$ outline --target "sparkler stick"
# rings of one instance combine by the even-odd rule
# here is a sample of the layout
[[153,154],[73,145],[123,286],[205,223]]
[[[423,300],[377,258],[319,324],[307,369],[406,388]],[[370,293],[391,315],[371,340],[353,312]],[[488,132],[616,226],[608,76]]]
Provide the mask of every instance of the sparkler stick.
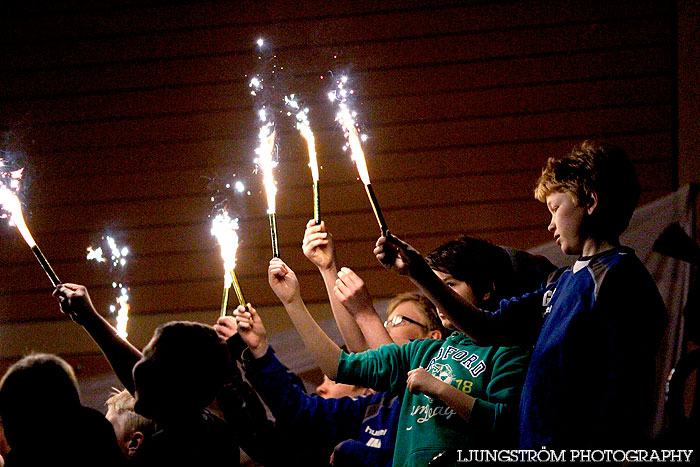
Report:
[[314,180],[313,183],[314,207],[314,219],[316,224],[319,225],[321,221],[320,216],[320,201],[319,184],[319,180]]
[[220,317],[226,316],[228,303],[229,288],[233,285],[237,297],[241,306],[245,306],[245,300],[243,297],[239,283],[235,274],[236,254],[238,247],[238,236],[236,232],[238,229],[238,218],[231,219],[227,212],[224,210],[213,219],[211,233],[216,237],[221,249],[221,255],[224,262],[224,282]]
[[23,169],[7,172],[1,171],[4,164],[0,158],[0,205],[6,213],[1,215],[0,217],[8,217],[11,224],[15,225],[37,259],[43,269],[51,281],[54,287],[58,286],[61,282],[36,243],[28,228],[24,219],[20,202],[17,193],[19,190],[19,183],[22,175]]
[[339,101],[339,111],[335,118],[343,128],[344,134],[346,138],[346,144],[343,150],[350,150],[352,159],[356,166],[360,178],[364,185],[369,200],[381,231],[382,235],[386,235],[388,228],[372,186],[369,175],[364,154],[361,145],[359,132],[355,120],[356,112],[351,111],[347,103],[348,93],[352,94],[352,90],[348,92],[345,86],[348,77],[342,77],[337,83],[337,90],[329,93],[329,98],[333,101]]
[[240,286],[234,270],[231,270],[231,276],[233,287],[234,285],[234,290],[240,305],[245,307],[246,303],[244,298],[242,294],[241,288]]
[[[309,109],[305,108],[302,110],[293,93],[289,96],[285,96],[285,104],[289,107],[295,110],[295,117],[297,121],[296,127],[307,142],[309,158],[309,167],[311,168],[313,183],[314,215],[315,224],[320,224],[320,205],[319,182],[319,170],[315,145],[315,138],[310,126],[308,118]],[[286,115],[291,116],[291,111]]]

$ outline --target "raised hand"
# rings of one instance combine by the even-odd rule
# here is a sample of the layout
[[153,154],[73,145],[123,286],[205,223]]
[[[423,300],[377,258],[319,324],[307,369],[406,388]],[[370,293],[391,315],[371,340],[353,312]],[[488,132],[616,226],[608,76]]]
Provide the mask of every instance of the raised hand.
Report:
[[230,316],[226,316],[224,317],[220,317],[217,322],[213,327],[217,333],[222,339],[227,340],[231,337],[237,333],[237,327],[235,318]]
[[359,313],[365,311],[370,311],[375,312],[370,294],[361,278],[349,268],[343,267],[338,273],[338,278],[333,289],[336,297],[351,315],[355,316]]
[[412,266],[419,262],[425,262],[420,252],[407,243],[387,232],[386,236],[380,236],[373,251],[378,260],[385,268],[394,270],[403,275],[410,275]]
[[240,305],[233,313],[239,334],[243,340],[248,346],[251,352],[255,358],[259,358],[265,355],[269,346],[265,328],[260,317],[255,309],[249,303],[247,309]]
[[79,324],[83,324],[85,320],[98,315],[92,303],[86,287],[82,285],[68,283],[64,283],[57,286],[52,295],[58,300],[62,312],[68,315]]
[[321,270],[331,268],[335,263],[335,254],[333,241],[330,233],[326,229],[324,220],[318,226],[313,219],[307,223],[302,246],[304,254],[307,258]]
[[300,289],[297,277],[293,271],[279,258],[274,258],[269,262],[268,273],[268,277],[269,283],[273,291],[283,304],[288,304],[300,297]]

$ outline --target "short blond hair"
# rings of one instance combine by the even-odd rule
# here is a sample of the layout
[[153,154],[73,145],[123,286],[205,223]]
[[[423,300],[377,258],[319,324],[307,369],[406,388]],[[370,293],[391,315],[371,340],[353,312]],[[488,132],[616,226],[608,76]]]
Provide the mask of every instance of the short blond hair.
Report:
[[387,317],[401,304],[405,302],[412,302],[416,304],[421,313],[425,316],[428,321],[428,331],[439,330],[444,337],[447,333],[438,316],[436,307],[427,297],[417,292],[406,292],[397,295],[391,299],[387,306],[387,310],[386,311]]
[[154,425],[153,421],[138,414],[134,410],[135,398],[126,390],[120,390],[113,388],[113,392],[104,405],[108,406],[108,410],[113,412],[118,417],[124,416],[124,422],[123,426],[125,433],[130,435],[138,431],[148,435],[153,431]]
[[617,237],[622,234],[627,227],[639,200],[640,188],[634,167],[625,151],[619,147],[587,140],[575,147],[566,156],[558,158],[550,157],[537,181],[534,192],[535,198],[541,202],[546,202],[546,197],[555,192],[568,193],[578,207],[590,199],[592,193],[597,194],[598,204],[595,215],[599,218],[598,224]]

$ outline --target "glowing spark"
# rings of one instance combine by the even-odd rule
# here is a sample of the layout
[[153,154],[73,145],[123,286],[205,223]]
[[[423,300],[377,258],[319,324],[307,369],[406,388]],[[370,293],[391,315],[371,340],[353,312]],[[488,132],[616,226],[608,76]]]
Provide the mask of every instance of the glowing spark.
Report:
[[3,212],[0,214],[0,218],[8,218],[10,225],[15,225],[30,248],[36,247],[36,243],[29,230],[24,219],[20,200],[18,196],[23,169],[6,172],[1,169],[6,166],[0,158],[0,206]]
[[228,289],[232,283],[232,278],[231,271],[235,270],[236,262],[236,255],[239,243],[238,235],[236,231],[239,229],[238,218],[231,219],[227,212],[224,211],[213,218],[211,232],[216,238],[221,250],[221,256],[224,262],[224,287]]
[[[130,307],[128,302],[129,298],[127,293],[127,289],[122,287],[121,290],[121,295],[115,299],[119,306],[119,309],[115,312],[117,313],[116,320],[116,326],[117,334],[125,339],[128,335],[127,328],[129,316],[129,311]],[[111,307],[112,310],[115,307]]]
[[269,122],[262,126],[259,132],[259,145],[255,152],[258,156],[254,161],[260,168],[263,174],[263,183],[266,193],[268,208],[268,214],[274,214],[276,211],[276,205],[275,198],[277,190],[274,180],[273,171],[277,164],[273,157],[276,133],[272,122]]
[[[124,338],[128,336],[127,328],[129,317],[129,313],[130,307],[128,302],[129,298],[128,292],[129,288],[120,282],[112,281],[112,288],[116,289],[120,289],[120,294],[114,299],[118,306],[110,305],[109,309],[111,313],[116,313],[116,328],[118,335]],[[118,267],[121,269],[125,267],[127,263],[127,256],[131,253],[127,247],[119,247],[116,243],[115,239],[110,236],[106,236],[101,238],[105,240],[110,251],[110,271]],[[108,259],[103,256],[103,251],[102,247],[93,248],[92,246],[87,246],[87,260],[92,260],[102,263],[106,263]]]
[[260,47],[262,47],[264,44],[264,40],[261,38],[260,37],[257,41],[257,45]]
[[238,180],[235,184],[235,188],[237,192],[241,193],[245,191],[245,187],[243,183],[239,181]]
[[289,107],[298,111],[294,114],[297,122],[296,127],[307,142],[309,157],[309,166],[312,172],[312,179],[317,182],[319,181],[319,170],[315,145],[315,137],[311,129],[308,117],[309,109],[307,108],[301,109],[294,93],[289,96],[285,96],[285,104]]
[[94,260],[98,262],[106,262],[106,258],[104,258],[102,249],[103,248],[99,247],[98,248],[93,250],[93,246],[88,246],[87,249],[88,254],[87,255],[86,259],[89,260]]
[[334,102],[338,102],[339,108],[336,119],[342,127],[346,139],[346,143],[343,149],[351,151],[351,158],[355,163],[360,178],[365,185],[371,184],[364,154],[360,142],[360,135],[357,123],[355,122],[356,112],[351,109],[348,104],[348,91],[346,87],[348,80],[347,76],[342,76],[336,83],[336,89],[328,94],[329,99]]

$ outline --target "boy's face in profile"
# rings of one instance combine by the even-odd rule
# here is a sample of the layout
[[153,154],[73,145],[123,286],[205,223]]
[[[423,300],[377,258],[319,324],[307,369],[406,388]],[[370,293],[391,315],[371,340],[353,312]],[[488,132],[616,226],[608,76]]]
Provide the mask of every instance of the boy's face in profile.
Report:
[[[453,278],[450,274],[434,269],[435,274],[448,286],[463,298],[476,306],[480,306],[480,302],[475,295],[471,286],[466,282]],[[438,307],[438,315],[444,327],[450,330],[454,329],[454,327],[450,320],[446,317],[442,311]]]
[[136,412],[148,418],[154,418],[154,401],[158,400],[153,388],[154,373],[157,369],[154,364],[153,356],[155,336],[143,349],[142,354],[142,358],[133,366],[132,375],[134,382],[135,392],[134,396],[135,400],[135,412]]
[[584,245],[586,239],[583,234],[583,220],[586,213],[586,206],[577,206],[571,194],[564,192],[553,192],[546,196],[546,204],[552,216],[548,229],[554,236],[554,240],[564,253],[568,255],[578,255],[582,253]]

